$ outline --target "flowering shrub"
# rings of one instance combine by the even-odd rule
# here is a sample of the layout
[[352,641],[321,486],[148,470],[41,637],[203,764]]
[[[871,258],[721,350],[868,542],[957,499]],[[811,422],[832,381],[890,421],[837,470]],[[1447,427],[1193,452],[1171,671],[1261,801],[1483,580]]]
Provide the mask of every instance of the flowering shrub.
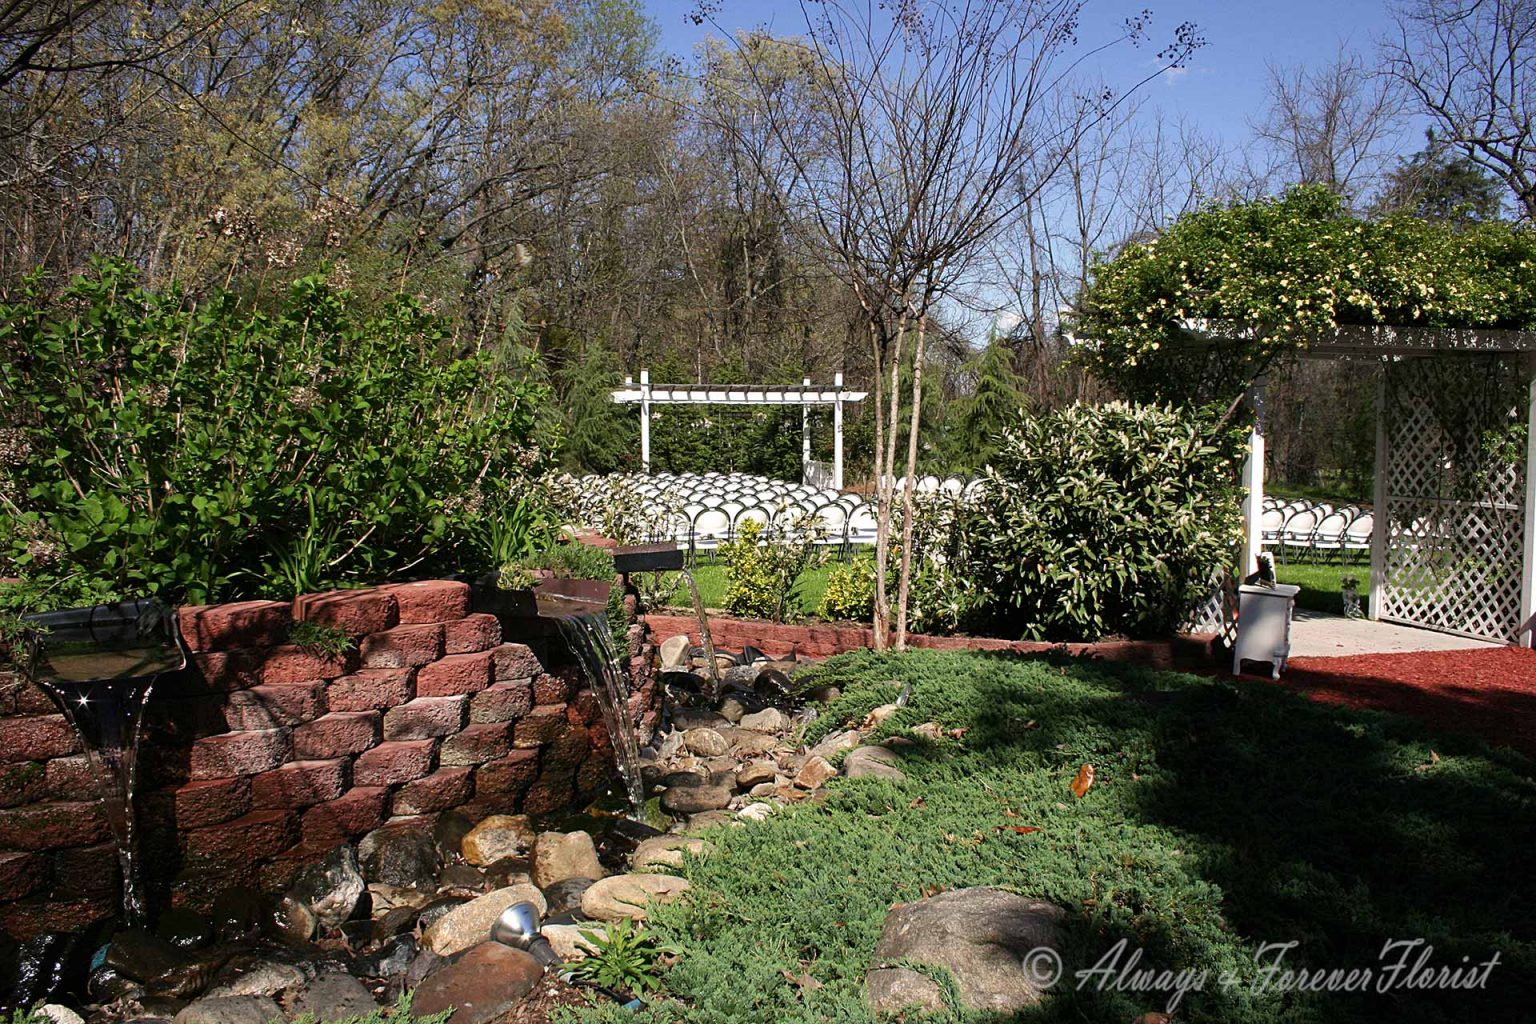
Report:
[[1048,415],[1025,418],[1004,433],[1002,447],[972,503],[957,507],[948,550],[940,552],[949,582],[939,589],[951,599],[958,626],[989,635],[1058,641],[1095,640],[1112,634],[1144,639],[1173,633],[1207,594],[1211,577],[1231,562],[1240,539],[1241,517],[1231,466],[1233,452],[1205,440],[1199,422],[1163,407],[1111,403],[1100,406],[1077,405]]
[[734,540],[720,546],[719,554],[725,562],[728,585],[726,599],[727,609],[734,615],[763,618],[778,622],[785,621],[787,610],[799,606],[804,572],[824,556],[817,547],[818,533],[811,516],[784,522],[770,531],[754,520],[743,521]]
[[528,538],[487,536],[486,522],[528,520],[516,486],[545,460],[531,433],[543,389],[511,377],[480,353],[457,357],[450,327],[404,299],[366,311],[316,276],[297,280],[277,310],[253,308],[222,294],[198,302],[174,291],[152,293],[137,287],[130,267],[102,261],[51,302],[26,292],[0,307],[0,574],[23,578],[7,600],[38,606],[150,593],[195,603],[261,593],[280,596],[350,581],[375,582],[397,573],[492,568]]
[[857,560],[850,563],[835,566],[828,575],[826,589],[817,613],[823,618],[831,620],[867,620],[872,616],[875,594],[874,565],[866,560]]
[[[1497,222],[1468,226],[1420,219],[1404,214],[1369,222],[1352,215],[1336,195],[1319,186],[1301,186],[1278,198],[1209,208],[1183,216],[1153,241],[1128,245],[1112,259],[1093,268],[1092,279],[1079,299],[1073,325],[1093,370],[1135,400],[1203,403],[1231,397],[1276,355],[1296,350],[1338,324],[1529,329],[1536,326],[1536,232]],[[1184,327],[1201,324],[1228,341],[1196,352]]]

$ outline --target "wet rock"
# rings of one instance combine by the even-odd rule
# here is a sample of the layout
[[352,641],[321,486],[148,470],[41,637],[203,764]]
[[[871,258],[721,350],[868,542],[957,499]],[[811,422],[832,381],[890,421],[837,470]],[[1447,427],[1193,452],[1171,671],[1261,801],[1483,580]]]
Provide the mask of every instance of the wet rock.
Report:
[[433,838],[437,845],[441,861],[447,864],[462,853],[462,840],[474,828],[475,823],[469,816],[458,810],[448,810],[439,815],[433,826],[432,832]]
[[174,1024],[265,1024],[281,1018],[282,1010],[272,999],[264,996],[231,996],[227,997],[206,997],[192,1002],[179,1012],[174,1019]]
[[704,757],[713,757],[727,754],[730,745],[721,734],[713,729],[705,728],[694,728],[686,731],[684,735],[684,745],[689,752]]
[[829,735],[808,750],[808,754],[829,760],[840,753],[851,750],[860,745],[860,736],[856,730],[848,730]]
[[699,783],[701,784],[671,786],[661,796],[661,805],[667,811],[676,814],[691,814],[723,808],[729,803],[734,791],[733,784]]
[[170,968],[146,983],[146,989],[151,995],[188,999],[203,994],[230,958],[231,950],[226,947],[190,954],[192,958],[189,962]]
[[204,995],[209,998],[245,996],[263,996],[274,997],[287,990],[305,984],[313,972],[307,972],[296,965],[269,959],[238,958],[230,963]]
[[753,689],[756,694],[772,702],[780,702],[786,700],[792,692],[793,685],[789,677],[783,672],[773,668],[762,668],[758,673],[753,683]]
[[340,1020],[369,1014],[378,1008],[378,1004],[370,992],[352,975],[337,970],[321,974],[288,996],[287,1011],[291,1018],[311,1013],[317,1020]]
[[510,857],[518,856],[527,851],[534,841],[537,832],[526,815],[493,815],[483,820],[464,836],[462,842],[463,855],[470,864],[485,867]]
[[142,982],[147,982],[188,961],[187,954],[159,936],[144,929],[135,928],[117,932],[108,946],[104,962],[128,978]]
[[156,926],[156,934],[173,945],[184,950],[195,950],[208,945],[214,938],[214,925],[209,918],[189,908],[173,907],[162,912]]
[[767,708],[761,711],[746,715],[738,723],[740,728],[748,731],[764,733],[781,733],[788,729],[790,725],[789,717],[776,708]]
[[813,790],[818,788],[837,775],[837,770],[824,757],[813,755],[807,758],[804,764],[794,778],[794,785],[802,789]]
[[542,889],[571,878],[602,878],[606,873],[600,863],[592,838],[588,832],[578,830],[567,833],[545,832],[538,835],[534,843],[532,853],[531,875],[533,883]]
[[465,890],[476,893],[485,891],[490,886],[487,877],[480,869],[468,864],[461,863],[447,865],[439,875],[440,890]]
[[643,871],[649,868],[676,868],[682,866],[685,852],[697,856],[703,856],[708,844],[696,837],[672,835],[655,837],[644,841],[637,847],[631,862],[633,870]]
[[222,942],[232,942],[244,938],[256,929],[261,918],[261,896],[253,890],[242,887],[233,887],[216,894],[210,910],[210,916],[217,938]]
[[292,897],[278,897],[278,901],[272,906],[272,933],[285,942],[297,945],[306,943],[315,936],[315,914],[303,900],[296,900]]
[[419,945],[413,934],[398,934],[383,943],[378,949],[355,958],[353,964],[355,972],[362,977],[381,979],[391,979],[405,972],[419,953]]
[[351,917],[366,892],[366,884],[359,866],[355,848],[350,844],[342,844],[330,852],[323,860],[300,869],[289,889],[289,895],[306,904],[313,912],[317,923],[321,928],[334,929]]
[[689,638],[685,635],[677,635],[664,640],[659,648],[661,668],[664,671],[686,671],[690,664],[690,647]]
[[738,813],[738,817],[750,821],[763,821],[775,811],[775,805],[764,802],[756,802],[743,807]]
[[431,890],[434,886],[439,863],[438,845],[431,832],[420,826],[396,826],[384,826],[368,834],[358,845],[358,855],[370,881],[396,886]]
[[612,921],[628,918],[636,920],[645,920],[648,904],[663,904],[675,900],[691,887],[686,879],[667,874],[635,873],[615,876],[600,880],[587,890],[582,899],[582,912],[589,918]]
[[850,778],[874,777],[887,779],[893,781],[901,781],[907,778],[899,766],[900,755],[886,747],[878,746],[863,746],[854,749],[847,754],[842,767],[843,774]]
[[[991,888],[967,888],[894,907],[887,916],[871,962],[879,966],[906,959],[945,968],[953,974],[962,1004],[971,1011],[1010,1014],[1040,1003],[1043,993],[1020,963],[1027,952],[1040,946],[1062,949],[1064,912],[1056,906]],[[934,1011],[945,1009],[937,985],[929,978],[906,967],[875,967],[866,977],[869,1005],[878,1012],[894,1012],[911,1005]]]
[[415,927],[419,912],[415,907],[401,906],[391,909],[374,921],[374,933],[376,940],[385,940]]
[[12,945],[4,934],[0,932],[0,1001],[8,1001],[12,1007],[43,1004],[65,982],[68,965],[82,940],[77,933],[44,932],[18,945]]
[[777,775],[778,767],[775,762],[767,760],[756,760],[740,766],[735,773],[736,782],[741,788],[749,789],[761,783],[773,781]]
[[761,662],[766,662],[771,661],[764,652],[752,645],[744,645],[741,652],[741,660],[744,665],[754,665]]
[[422,946],[444,956],[449,956],[472,947],[488,938],[491,926],[499,915],[511,904],[526,901],[534,904],[541,916],[547,911],[547,903],[542,893],[532,885],[514,885],[489,893],[450,910],[427,927],[422,936]]
[[582,895],[596,880],[585,876],[566,879],[543,888],[548,907],[548,911],[551,916],[580,908]]
[[510,1011],[528,994],[543,976],[543,967],[528,953],[495,942],[482,942],[467,951],[462,958],[430,975],[416,987],[412,1003],[413,1015],[427,1016],[453,1009],[453,1024],[484,1024]]
[[104,964],[91,971],[87,981],[87,993],[92,1000],[100,1005],[123,999],[133,999],[143,995],[145,990],[142,984],[128,977],[114,967]]

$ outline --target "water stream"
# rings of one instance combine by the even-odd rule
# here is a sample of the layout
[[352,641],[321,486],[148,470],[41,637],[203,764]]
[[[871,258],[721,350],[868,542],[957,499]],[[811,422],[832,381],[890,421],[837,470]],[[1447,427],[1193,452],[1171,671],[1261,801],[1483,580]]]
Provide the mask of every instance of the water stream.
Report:
[[708,696],[711,701],[719,698],[722,687],[720,672],[706,613],[696,581],[688,568],[684,567],[680,570],[690,592],[695,612],[699,625],[701,640],[705,653],[709,675],[712,682],[712,689]]
[[644,802],[644,790],[641,777],[639,741],[630,706],[628,678],[605,612],[589,610],[568,611],[557,618],[561,631],[583,667],[599,704],[605,726],[612,740],[618,767],[633,814],[642,814]]
[[129,924],[144,921],[145,911],[138,870],[134,796],[138,752],[144,714],[156,677],[165,672],[181,670],[186,660],[176,637],[174,618],[158,602],[144,601],[28,616],[28,622],[40,631],[29,642],[28,675],[54,699],[81,741],[115,843],[122,874],[122,909]]

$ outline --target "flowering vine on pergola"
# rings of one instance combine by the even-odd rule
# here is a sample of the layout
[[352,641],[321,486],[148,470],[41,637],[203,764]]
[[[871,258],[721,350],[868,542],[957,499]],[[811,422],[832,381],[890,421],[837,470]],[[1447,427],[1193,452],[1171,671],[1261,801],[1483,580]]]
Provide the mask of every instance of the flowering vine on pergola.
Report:
[[[1397,215],[1369,221],[1350,213],[1336,196],[1318,187],[1299,187],[1276,199],[1209,207],[1181,218],[1155,238],[1130,243],[1096,267],[1068,323],[1087,364],[1136,400],[1225,407],[1246,393],[1253,415],[1246,483],[1244,564],[1250,571],[1262,543],[1263,373],[1280,359],[1300,357],[1366,360],[1378,377],[1377,454],[1371,615],[1454,632],[1512,640],[1536,610],[1536,464],[1530,442],[1536,429],[1536,232],[1506,223],[1458,224]],[[1483,355],[1476,372],[1517,375],[1523,388],[1518,409],[1490,408],[1475,416],[1436,416],[1446,379],[1425,376],[1448,356]],[[1481,431],[1525,436],[1523,464],[1506,471],[1491,464]],[[1462,375],[1475,360],[1457,358]]]

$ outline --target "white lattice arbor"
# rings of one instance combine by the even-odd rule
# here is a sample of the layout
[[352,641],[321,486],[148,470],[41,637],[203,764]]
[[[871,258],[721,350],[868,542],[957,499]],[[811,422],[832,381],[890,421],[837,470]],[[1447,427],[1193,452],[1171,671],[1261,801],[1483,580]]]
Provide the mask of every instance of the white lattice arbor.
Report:
[[[1536,612],[1536,331],[1342,327],[1311,345],[1307,357],[1354,360],[1378,374],[1375,510],[1369,616],[1439,631],[1509,642],[1533,640],[1522,628]],[[1263,482],[1262,384],[1257,389],[1259,415],[1245,472],[1249,560],[1257,551]],[[1519,425],[1526,427],[1524,443],[1514,451],[1489,439],[1519,437]]]
[[611,392],[611,400],[616,403],[641,405],[641,455],[643,472],[650,473],[650,431],[652,406],[659,405],[788,406],[799,406],[802,410],[802,478],[811,476],[811,455],[809,409],[813,406],[832,406],[834,413],[834,457],[830,486],[840,490],[843,485],[844,448],[843,444],[844,404],[862,401],[867,393],[844,388],[842,373],[836,373],[831,389],[813,385],[808,377],[801,386],[768,386],[764,385],[709,387],[686,385],[652,385],[648,370],[641,370],[638,386],[632,378],[626,378],[625,387]]

